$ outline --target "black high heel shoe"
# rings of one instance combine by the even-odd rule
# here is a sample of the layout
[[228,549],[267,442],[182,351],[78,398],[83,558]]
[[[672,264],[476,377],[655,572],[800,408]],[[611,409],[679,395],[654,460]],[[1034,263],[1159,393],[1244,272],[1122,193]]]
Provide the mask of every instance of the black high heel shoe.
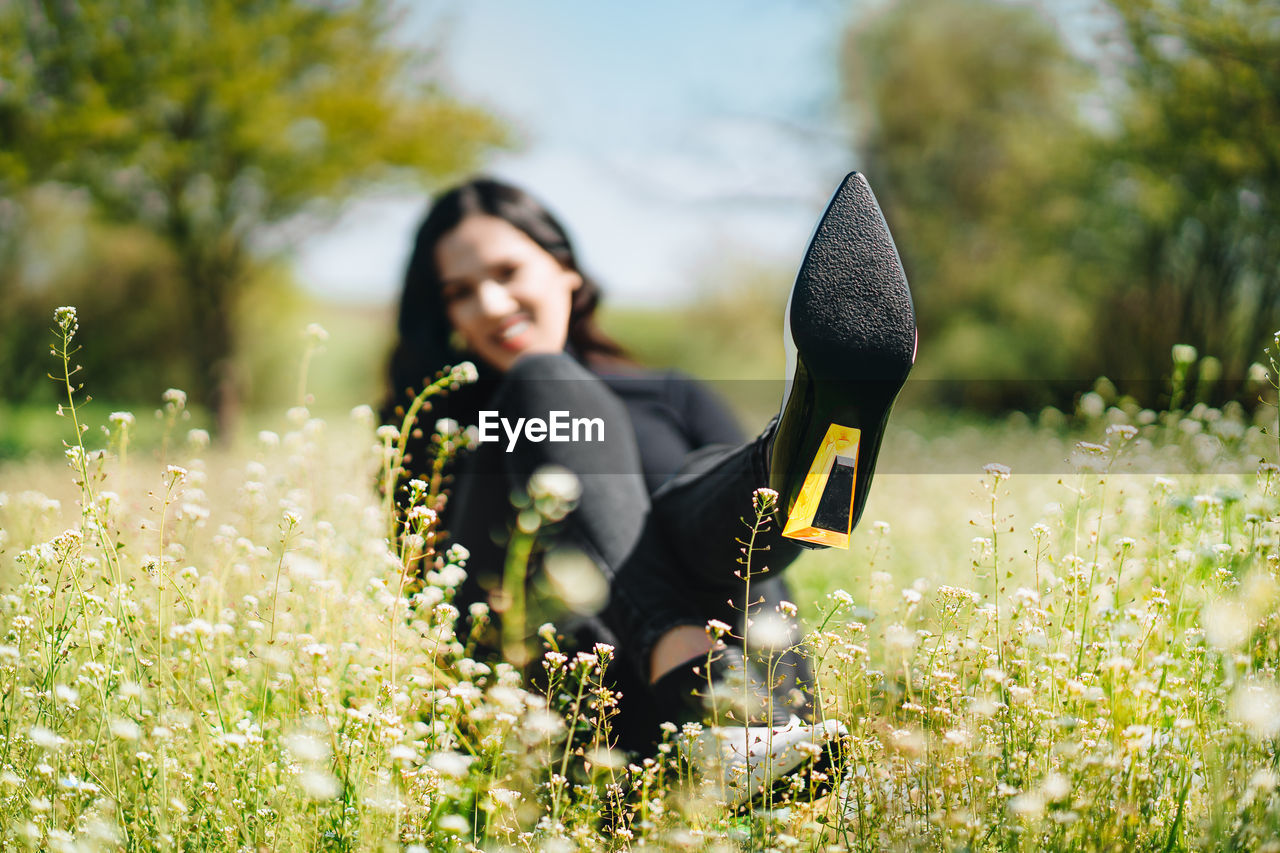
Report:
[[786,519],[782,535],[809,547],[848,547],[850,535],[861,517],[891,407],[915,360],[917,337],[911,293],[896,248],[872,191],[863,176],[855,172],[844,178],[815,229],[787,305],[788,371],[793,377],[785,396],[770,455],[770,486],[779,493],[779,508]]

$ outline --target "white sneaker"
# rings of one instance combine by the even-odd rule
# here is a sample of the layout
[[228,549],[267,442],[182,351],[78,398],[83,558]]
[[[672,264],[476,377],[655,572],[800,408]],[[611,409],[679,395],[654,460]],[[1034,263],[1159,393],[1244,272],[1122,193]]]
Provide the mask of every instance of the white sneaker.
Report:
[[734,807],[745,804],[763,791],[771,789],[782,780],[809,765],[828,762],[839,738],[849,732],[842,723],[831,719],[818,724],[809,724],[794,716],[784,726],[709,726],[694,735],[680,738],[681,749],[686,759],[701,770],[705,781],[722,801]]

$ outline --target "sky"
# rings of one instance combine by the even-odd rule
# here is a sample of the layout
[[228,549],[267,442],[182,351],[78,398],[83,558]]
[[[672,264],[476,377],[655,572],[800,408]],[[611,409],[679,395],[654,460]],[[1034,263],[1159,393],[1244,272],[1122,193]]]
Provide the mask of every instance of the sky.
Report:
[[[841,37],[856,0],[653,0],[644,3],[596,0],[470,0],[412,7],[399,37],[442,45],[441,67],[450,90],[497,113],[514,128],[523,145],[492,160],[484,171],[523,186],[548,205],[568,228],[583,266],[601,282],[612,304],[670,305],[696,297],[695,281],[729,255],[734,261],[797,268],[813,226],[843,174],[858,167],[847,123],[841,116],[836,68]],[[429,201],[420,195],[388,193],[354,202],[336,222],[306,239],[295,253],[295,272],[308,290],[331,299],[390,304],[398,293],[412,235]]]

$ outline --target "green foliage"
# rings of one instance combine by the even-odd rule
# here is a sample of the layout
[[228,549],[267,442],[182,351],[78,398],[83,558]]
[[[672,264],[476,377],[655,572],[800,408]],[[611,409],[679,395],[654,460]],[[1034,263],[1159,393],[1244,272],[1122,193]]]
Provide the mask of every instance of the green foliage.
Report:
[[883,203],[917,295],[922,342],[918,377],[966,380],[938,399],[984,407],[1062,405],[1093,376],[1106,374],[1145,405],[1168,405],[1166,371],[1171,345],[1184,342],[1221,361],[1213,399],[1249,401],[1243,381],[1251,360],[1269,338],[1280,303],[1280,142],[1274,132],[1280,101],[1280,37],[1274,4],[1235,0],[1113,0],[1100,12],[1105,31],[1097,44],[1073,59],[1059,34],[1033,7],[986,0],[906,0],[863,22],[850,32],[842,68],[847,100],[856,108],[866,169]]
[[970,382],[957,385],[957,403],[985,406],[1048,402],[1034,397],[1035,380],[1065,375],[1087,326],[1087,308],[1066,288],[1063,277],[1067,248],[1062,226],[1071,222],[1077,206],[1062,188],[1074,165],[1081,135],[1075,101],[1089,79],[1080,65],[1069,57],[1055,32],[1034,8],[984,0],[907,0],[863,21],[849,35],[841,61],[846,98],[856,110],[864,165],[894,233],[914,290],[922,343],[916,377],[970,380],[1010,379],[1021,383]]
[[388,332],[395,324],[390,307],[326,302],[310,298],[282,273],[257,286],[242,302],[236,323],[243,340],[237,360],[246,379],[244,394],[246,408],[257,413],[274,412],[282,399],[303,405],[299,397],[298,353],[309,325],[316,324],[330,333],[330,337],[317,352],[304,392],[316,400],[305,404],[324,412],[345,412],[361,404],[376,405],[384,389],[389,346]]
[[[0,193],[52,180],[86,188],[98,207],[113,221],[139,224],[159,236],[172,252],[187,296],[186,315],[178,319],[194,344],[204,386],[192,389],[221,409],[235,390],[226,359],[234,346],[230,317],[254,267],[249,245],[264,225],[280,222],[321,202],[339,202],[374,179],[439,179],[473,168],[481,153],[506,139],[493,118],[442,93],[418,53],[392,42],[393,17],[385,0],[325,3],[273,0],[249,4],[227,0],[154,4],[140,0],[115,0],[88,4],[9,3],[0,8]],[[0,271],[0,288],[13,289],[12,276]]]
[[94,221],[82,194],[47,185],[25,196],[15,242],[21,246],[12,259],[11,276],[0,300],[0,398],[12,403],[53,400],[57,388],[47,378],[47,367],[38,357],[49,334],[47,321],[56,306],[72,303],[81,307],[86,348],[80,360],[97,393],[116,400],[152,399],[163,387],[191,387],[199,371],[190,348],[190,333],[178,319],[187,315],[187,299],[173,253],[154,234],[136,226],[112,225]]
[[1221,359],[1224,379],[1219,398],[1239,394],[1247,368],[1272,334],[1280,302],[1280,117],[1280,40],[1276,3],[1245,0],[1111,0],[1118,22],[1124,96],[1116,103],[1117,131],[1103,138],[1092,154],[1098,165],[1097,196],[1082,244],[1091,263],[1084,271],[1098,298],[1098,358],[1129,367],[1131,376],[1156,377],[1173,343],[1186,343]]
[[[1234,406],[1151,419],[1132,407],[1087,406],[1070,434],[1025,423],[947,432],[928,442],[894,429],[875,488],[875,520],[856,531],[853,553],[828,549],[792,568],[824,717],[845,727],[831,742],[825,797],[796,783],[735,814],[724,802],[726,769],[696,750],[733,725],[675,727],[651,755],[627,755],[609,746],[618,697],[606,676],[614,651],[604,644],[573,655],[545,625],[541,687],[508,663],[475,658],[475,638],[490,616],[478,606],[470,633],[460,630],[457,590],[471,564],[464,547],[433,550],[440,484],[420,484],[402,516],[370,488],[378,468],[388,480],[404,449],[394,428],[376,428],[367,409],[350,422],[320,420],[286,400],[289,428],[239,448],[215,448],[199,433],[180,441],[185,399],[165,394],[163,454],[129,453],[134,418],[117,412],[103,453],[85,443],[98,424],[81,405],[77,312],[60,309],[50,369],[58,377],[66,462],[5,466],[0,504],[0,844],[5,850],[768,849],[815,851],[942,850],[1267,850],[1280,831],[1280,540],[1280,466],[1257,462],[1276,442]],[[982,460],[1033,447],[1041,461],[1072,455],[1071,472],[992,464],[948,474],[965,431]],[[530,485],[528,507],[557,518],[572,502],[562,473]],[[796,607],[781,606],[770,617],[798,631]],[[910,460],[925,474],[892,476]]]

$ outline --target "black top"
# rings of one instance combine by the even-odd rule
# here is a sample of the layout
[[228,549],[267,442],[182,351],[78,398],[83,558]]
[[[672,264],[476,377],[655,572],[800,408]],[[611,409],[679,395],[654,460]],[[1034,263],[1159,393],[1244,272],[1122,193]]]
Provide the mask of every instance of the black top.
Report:
[[[678,370],[656,371],[628,365],[610,366],[608,372],[591,370],[625,406],[635,440],[646,490],[651,494],[683,467],[688,454],[713,444],[742,444],[743,432],[723,399],[707,385]],[[456,465],[450,465],[452,476],[471,480],[466,511],[459,508],[458,481],[448,487],[456,492],[441,514],[441,529],[448,532],[446,541],[461,541],[472,552],[472,572],[497,571],[505,557],[504,533],[513,515],[505,474],[493,464],[504,461],[505,454],[490,444],[484,462],[474,457],[477,451],[465,452]],[[453,417],[465,424],[471,417],[471,402],[460,406],[447,394],[427,416],[418,418],[423,427],[410,438],[405,466],[409,476],[425,477],[433,451],[425,423],[436,417]],[[488,400],[498,385],[471,387]],[[461,510],[468,518],[456,517]]]

